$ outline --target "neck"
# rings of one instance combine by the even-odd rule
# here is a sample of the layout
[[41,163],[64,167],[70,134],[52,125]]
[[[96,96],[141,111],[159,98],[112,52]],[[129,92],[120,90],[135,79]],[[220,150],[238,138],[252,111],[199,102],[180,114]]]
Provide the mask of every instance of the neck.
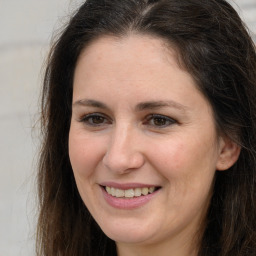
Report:
[[199,245],[198,239],[189,239],[185,237],[179,237],[172,240],[164,241],[160,243],[150,244],[149,243],[145,244],[133,244],[117,243],[117,255],[120,256],[156,256],[154,255],[161,256],[196,256],[198,255],[198,251]]

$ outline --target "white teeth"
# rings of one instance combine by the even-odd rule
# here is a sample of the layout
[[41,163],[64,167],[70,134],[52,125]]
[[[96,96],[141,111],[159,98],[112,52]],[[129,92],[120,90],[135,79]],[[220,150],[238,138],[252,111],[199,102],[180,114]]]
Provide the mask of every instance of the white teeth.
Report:
[[111,194],[111,188],[110,187],[106,187],[106,190],[108,194]]
[[125,190],[125,196],[126,198],[130,198],[134,197],[134,190],[132,189],[127,189],[129,190]]
[[116,189],[115,192],[115,196],[118,197],[124,197],[125,195],[125,191],[120,189]]
[[142,192],[140,188],[135,188],[134,193],[136,197],[141,196]]
[[142,188],[142,193],[143,195],[147,195],[149,191],[149,189],[147,188]]
[[119,189],[112,187],[105,187],[107,193],[115,197],[121,198],[119,197],[129,198],[138,197],[144,195],[144,196],[154,192],[156,189],[156,187],[149,187],[130,189],[125,190]]
[[150,187],[149,189],[149,193],[153,193],[155,189],[154,187]]
[[111,187],[111,191],[110,191],[112,196],[115,196],[115,188]]

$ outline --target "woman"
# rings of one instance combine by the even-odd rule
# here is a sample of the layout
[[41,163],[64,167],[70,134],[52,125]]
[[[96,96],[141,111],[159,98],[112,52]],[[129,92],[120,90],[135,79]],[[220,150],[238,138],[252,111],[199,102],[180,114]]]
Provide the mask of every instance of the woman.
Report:
[[170,0],[87,0],[71,20],[54,46],[49,58],[43,87],[42,110],[43,144],[38,175],[40,210],[38,225],[37,255],[161,255],[248,256],[256,255],[256,147],[256,55],[254,45],[236,12],[225,0],[190,0],[186,1]]

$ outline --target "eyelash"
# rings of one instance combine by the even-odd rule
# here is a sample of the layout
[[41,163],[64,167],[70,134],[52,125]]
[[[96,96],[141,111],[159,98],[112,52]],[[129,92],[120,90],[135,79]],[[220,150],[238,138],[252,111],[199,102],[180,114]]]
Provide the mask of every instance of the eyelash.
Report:
[[[143,124],[152,127],[157,128],[159,129],[164,128],[177,123],[178,122],[174,119],[164,115],[156,114],[151,114],[147,116],[143,122]],[[96,127],[98,127],[107,124],[111,124],[111,119],[100,113],[90,113],[92,114],[88,114],[82,117],[79,121],[89,126]],[[163,124],[156,124],[156,122],[160,122]]]
[[[107,124],[111,123],[111,120],[110,120],[104,115],[100,113],[90,113],[92,114],[87,114],[80,119],[79,121],[89,126],[96,127],[103,125],[101,124],[106,124],[107,122]],[[95,122],[98,119],[100,119],[104,121],[100,123],[97,123],[93,122],[93,118]]]
[[[146,117],[146,124],[147,122],[149,126],[154,127],[160,128],[164,128],[177,123],[177,121],[172,118],[169,117],[164,115],[156,114],[151,114]],[[164,124],[157,125],[156,122],[157,121],[164,122]],[[155,123],[151,124],[150,123],[151,121]],[[143,123],[144,125],[144,122]]]

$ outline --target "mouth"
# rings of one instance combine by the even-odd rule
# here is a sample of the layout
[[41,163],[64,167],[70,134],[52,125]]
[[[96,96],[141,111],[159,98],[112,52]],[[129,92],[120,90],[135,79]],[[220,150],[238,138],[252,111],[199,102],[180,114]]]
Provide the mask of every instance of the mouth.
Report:
[[141,207],[149,202],[155,198],[162,187],[146,184],[132,183],[120,184],[113,182],[107,182],[104,184],[99,184],[103,192],[103,196],[106,202],[112,207],[119,209],[128,210],[132,210]]
[[153,193],[158,190],[161,188],[152,186],[150,187],[145,187],[139,188],[141,187],[135,188],[123,189],[107,186],[105,186],[103,187],[107,194],[117,198],[125,198],[129,199],[139,197],[146,196]]

